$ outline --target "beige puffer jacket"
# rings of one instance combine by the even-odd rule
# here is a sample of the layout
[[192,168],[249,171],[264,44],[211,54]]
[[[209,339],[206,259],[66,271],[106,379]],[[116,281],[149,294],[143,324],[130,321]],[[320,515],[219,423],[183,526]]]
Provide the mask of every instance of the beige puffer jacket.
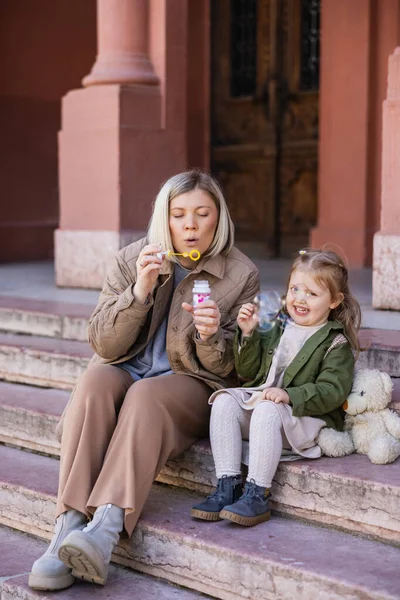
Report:
[[[241,305],[252,300],[259,290],[259,275],[256,266],[237,249],[233,248],[226,257],[221,255],[210,259],[201,259],[192,272],[177,286],[172,299],[169,315],[167,333],[167,353],[172,370],[177,373],[194,375],[204,380],[214,389],[234,385],[237,379],[233,374],[234,360],[232,344],[236,326],[236,317]],[[88,322],[88,341],[95,352],[92,363],[117,364],[136,356],[146,346],[163,320],[164,312],[173,288],[173,275],[172,264],[165,260],[149,304],[141,304],[134,300],[133,289],[137,277],[136,262],[141,249],[148,243],[145,238],[126,247],[119,252],[108,270],[96,309]],[[206,342],[196,338],[192,315],[181,307],[182,302],[192,303],[192,288],[195,279],[208,279],[211,290],[211,297],[218,305],[221,315],[220,330]]]

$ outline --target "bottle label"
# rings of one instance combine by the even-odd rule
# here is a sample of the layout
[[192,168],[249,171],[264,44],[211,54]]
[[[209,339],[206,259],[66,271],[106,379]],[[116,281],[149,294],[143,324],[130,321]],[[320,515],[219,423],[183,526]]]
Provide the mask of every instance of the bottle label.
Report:
[[198,305],[202,303],[210,298],[210,293],[207,292],[203,293],[204,292],[198,293],[197,292],[193,294],[193,303],[194,305]]

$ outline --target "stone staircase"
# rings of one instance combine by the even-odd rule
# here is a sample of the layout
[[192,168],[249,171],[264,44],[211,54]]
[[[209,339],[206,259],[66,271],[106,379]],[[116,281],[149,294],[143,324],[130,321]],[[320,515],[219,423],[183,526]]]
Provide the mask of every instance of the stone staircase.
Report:
[[[0,398],[0,575],[0,600],[42,598],[99,597],[120,599],[133,596],[186,599],[206,596],[229,600],[240,598],[272,600],[400,599],[400,460],[388,466],[372,465],[366,457],[355,455],[341,459],[322,459],[281,464],[274,481],[272,492],[274,515],[270,522],[251,528],[242,528],[226,522],[210,523],[191,520],[190,506],[216,483],[208,440],[200,441],[178,459],[169,462],[158,478],[131,541],[123,540],[117,548],[109,581],[105,589],[78,582],[67,591],[39,594],[27,588],[27,574],[33,561],[46,549],[43,540],[51,537],[57,488],[59,445],[54,434],[55,425],[68,399],[70,389],[89,361],[92,352],[84,341],[86,321],[91,309],[86,306],[40,301],[19,300],[2,298],[0,302]],[[400,332],[365,330],[361,334],[363,346],[369,346],[359,362],[364,366],[377,367],[390,373],[396,383],[392,407],[400,413]]]

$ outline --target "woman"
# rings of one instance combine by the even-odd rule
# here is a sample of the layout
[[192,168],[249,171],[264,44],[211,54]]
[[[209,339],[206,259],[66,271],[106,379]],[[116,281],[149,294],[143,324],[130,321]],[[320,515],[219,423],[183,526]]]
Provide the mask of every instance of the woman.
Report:
[[[89,342],[96,354],[87,370],[79,380],[61,423],[63,429],[61,451],[60,475],[55,533],[47,552],[34,563],[28,584],[35,589],[60,589],[70,586],[76,577],[101,584],[105,584],[112,551],[123,529],[131,536],[154,480],[168,459],[177,456],[192,445],[197,439],[208,435],[209,410],[208,399],[212,391],[236,384],[232,344],[237,314],[241,305],[252,300],[258,291],[259,281],[257,269],[250,260],[233,247],[233,227],[221,189],[210,175],[195,170],[173,176],[162,187],[156,199],[147,237],[121,250],[108,271],[98,304],[89,322],[88,331]],[[194,308],[191,304],[194,279],[208,280],[211,288],[211,299]],[[197,249],[202,256],[197,263],[187,257],[165,257],[160,251],[170,249],[181,254]]]

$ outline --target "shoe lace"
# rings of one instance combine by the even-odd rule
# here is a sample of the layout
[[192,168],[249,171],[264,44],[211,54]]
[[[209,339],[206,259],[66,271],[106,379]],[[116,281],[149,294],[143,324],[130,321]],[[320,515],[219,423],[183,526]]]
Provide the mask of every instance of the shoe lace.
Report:
[[246,482],[245,489],[243,494],[241,498],[245,503],[250,504],[252,500],[253,499],[258,495],[257,493],[257,489],[255,481],[253,479],[249,481],[251,482]]

